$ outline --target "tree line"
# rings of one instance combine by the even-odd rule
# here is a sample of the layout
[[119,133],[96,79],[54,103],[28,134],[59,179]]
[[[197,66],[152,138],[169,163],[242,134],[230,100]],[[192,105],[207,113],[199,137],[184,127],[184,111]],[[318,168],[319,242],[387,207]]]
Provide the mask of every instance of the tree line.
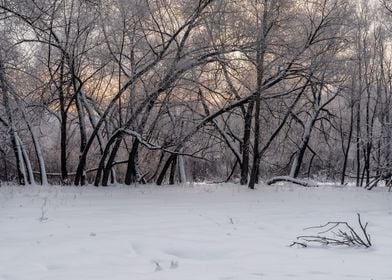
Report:
[[387,1],[312,0],[9,0],[0,0],[0,163],[0,181],[11,181],[20,184],[65,184],[105,186],[118,183],[129,185],[139,183],[173,184],[190,181],[234,181],[253,189],[260,180],[278,176],[330,180],[344,184],[350,182],[371,189],[384,180],[388,186],[391,180],[392,94],[391,20],[392,4]]

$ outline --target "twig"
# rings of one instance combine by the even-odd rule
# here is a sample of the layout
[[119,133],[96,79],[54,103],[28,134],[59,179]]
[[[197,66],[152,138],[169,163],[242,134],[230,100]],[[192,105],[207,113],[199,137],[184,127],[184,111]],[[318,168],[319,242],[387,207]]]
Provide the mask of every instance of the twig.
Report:
[[[363,224],[359,213],[357,213],[358,219],[358,223],[361,230],[360,232],[357,232],[351,225],[346,222],[328,222],[322,225],[318,226],[314,226],[306,228],[303,230],[318,229],[323,229],[315,235],[306,235],[298,236],[297,239],[299,241],[295,241],[289,246],[300,245],[306,248],[308,243],[318,243],[325,246],[329,245],[348,246],[358,246],[368,248],[372,246],[370,236],[367,232],[368,223]],[[329,232],[333,236],[323,235],[324,234],[328,234]]]

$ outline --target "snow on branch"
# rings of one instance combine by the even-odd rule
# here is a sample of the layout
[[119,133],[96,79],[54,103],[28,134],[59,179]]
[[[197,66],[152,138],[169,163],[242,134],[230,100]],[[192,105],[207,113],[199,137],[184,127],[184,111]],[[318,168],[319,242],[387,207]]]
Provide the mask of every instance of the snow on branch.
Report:
[[317,183],[309,181],[297,179],[292,177],[286,176],[278,176],[272,178],[265,183],[268,185],[272,185],[276,183],[283,182],[288,182],[292,183],[306,187],[318,187]]
[[119,132],[135,137],[140,143],[148,149],[151,150],[161,150],[171,154],[181,155],[183,156],[187,156],[200,159],[204,159],[194,155],[194,154],[178,152],[170,150],[161,146],[156,145],[151,143],[144,139],[142,135],[139,133],[133,130],[127,129],[119,129]]

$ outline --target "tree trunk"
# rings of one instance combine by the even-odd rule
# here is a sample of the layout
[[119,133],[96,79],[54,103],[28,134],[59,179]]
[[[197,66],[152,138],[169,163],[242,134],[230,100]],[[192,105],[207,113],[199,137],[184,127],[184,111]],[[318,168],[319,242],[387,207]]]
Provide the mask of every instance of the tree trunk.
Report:
[[299,174],[302,164],[304,156],[310,140],[310,138],[314,125],[320,111],[316,111],[313,115],[312,117],[305,126],[304,132],[302,137],[302,141],[296,154],[293,161],[290,173],[290,177],[297,178]]
[[[87,136],[86,130],[85,117],[84,109],[81,100],[81,92],[80,94],[81,89],[79,83],[75,84],[74,85],[76,97],[76,105],[78,116],[79,125],[80,139],[80,154],[79,152],[80,156],[85,148]],[[81,185],[85,185],[86,181],[86,175],[84,171],[83,172],[80,181]]]
[[64,90],[64,55],[61,59],[60,74],[60,80],[59,84],[58,89],[60,108],[60,160],[61,176],[62,184],[66,184],[68,179],[67,160],[67,119],[66,98]]
[[133,142],[133,144],[131,152],[130,152],[127,164],[127,169],[126,173],[125,182],[126,185],[130,185],[137,182],[137,169],[138,153],[139,141],[140,140],[136,139]]
[[345,177],[347,168],[348,158],[351,145],[352,137],[353,133],[354,119],[354,107],[352,106],[350,106],[350,125],[349,132],[346,149],[345,148],[344,155],[344,159],[342,171],[341,180],[341,185],[344,185],[345,181]]
[[173,161],[172,161],[170,173],[169,179],[169,183],[170,185],[174,185],[175,183],[175,178],[177,163],[178,157],[179,156],[175,157]]
[[3,63],[2,57],[0,57],[0,86],[2,90],[3,94],[3,101],[6,113],[8,119],[8,123],[10,131],[9,133],[10,135],[12,147],[14,152],[16,165],[17,173],[19,184],[23,185],[27,183],[26,179],[26,175],[23,166],[23,162],[20,148],[19,144],[17,140],[17,134],[14,123],[11,106],[9,99],[8,92],[9,90],[7,84],[6,75]]
[[179,172],[180,182],[183,184],[187,183],[187,181],[185,167],[184,157],[181,155],[179,155],[178,158]]
[[162,185],[163,181],[170,166],[174,160],[176,156],[175,154],[171,154],[168,158],[164,165],[158,178],[156,184],[158,185]]
[[[119,131],[118,131],[114,133],[106,145],[101,157],[97,172],[95,177],[94,184],[95,186],[99,186],[101,184],[102,174],[104,171],[106,164],[105,166],[107,156],[109,155],[111,148],[111,147],[116,140],[117,142],[117,139],[122,137],[122,133]],[[79,160],[85,160],[85,158],[83,157]]]
[[116,141],[109,157],[103,172],[102,182],[102,186],[108,186],[110,176],[112,168],[113,163],[117,154],[118,150],[120,147],[122,141],[122,137],[118,137]]
[[240,184],[245,186],[248,182],[249,170],[250,148],[250,142],[251,130],[253,114],[254,104],[254,100],[252,99],[249,103],[247,110],[247,113],[245,117],[244,124],[244,132],[242,148],[242,160],[241,173]]
[[361,146],[360,140],[361,140],[360,136],[361,132],[360,124],[361,122],[360,115],[361,109],[360,102],[358,99],[357,103],[356,121],[356,185],[359,186],[360,186],[361,171],[361,160],[360,156],[361,150],[360,152]]
[[25,169],[25,172],[27,180],[26,182],[29,184],[35,185],[34,173],[33,172],[30,159],[29,158],[25,148],[19,136],[17,136],[17,140],[19,144],[21,155],[22,153],[22,157]]

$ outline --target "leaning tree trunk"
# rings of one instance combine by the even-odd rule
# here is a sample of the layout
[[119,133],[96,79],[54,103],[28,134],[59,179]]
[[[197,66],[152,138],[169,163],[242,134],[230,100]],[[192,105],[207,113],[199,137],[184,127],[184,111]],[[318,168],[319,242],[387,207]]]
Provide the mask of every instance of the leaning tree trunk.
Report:
[[[135,113],[136,118],[140,112],[141,113],[145,106],[145,111],[142,117],[142,119],[138,129],[139,132],[142,132],[147,121],[151,111],[154,105],[160,94],[160,93],[164,91],[161,87],[159,89],[153,92],[150,97],[145,100],[147,101],[143,104],[145,105],[140,105],[137,111],[139,113]],[[117,141],[116,144],[112,150],[104,171],[104,176],[102,180],[102,185],[106,186],[107,184],[107,180],[106,175],[108,174],[109,170],[108,168],[112,169],[111,168],[115,159],[117,153],[120,147],[121,141]],[[123,125],[123,129],[127,129],[131,126],[134,121],[134,120],[133,116]],[[137,163],[135,160],[134,164],[137,165]],[[132,158],[137,160],[137,157]],[[135,152],[138,153],[137,149]]]
[[290,173],[290,177],[295,178],[297,178],[299,174],[302,165],[303,159],[304,156],[309,143],[312,130],[318,115],[318,110],[312,117],[312,118],[307,124],[305,127],[304,132],[302,137],[302,141],[297,152],[295,156],[292,164]]
[[172,162],[170,171],[169,182],[170,185],[174,185],[175,183],[175,179],[176,169],[177,165],[178,157],[175,157],[173,161]]
[[[88,100],[86,100],[86,97],[83,90],[81,90],[80,100],[87,113],[90,123],[93,129],[95,129],[97,125],[97,121],[94,115],[94,110],[90,105]],[[104,150],[103,146],[104,144],[104,140],[101,133],[99,131],[97,134],[97,138],[101,155],[103,154]],[[114,168],[112,168],[111,175],[111,183],[114,183],[115,179],[115,172]],[[96,112],[99,114],[98,110],[96,108]]]
[[132,183],[136,183],[138,178],[137,177],[138,173],[137,168],[139,140],[135,139],[133,142],[132,148],[128,158],[126,175],[124,183],[127,185],[131,185]]
[[116,141],[109,157],[103,172],[102,182],[102,186],[108,186],[110,176],[112,169],[113,164],[117,153],[120,147],[121,143],[123,139],[122,137],[118,137]]
[[29,119],[27,118],[24,105],[20,102],[19,98],[16,97],[16,101],[24,119],[27,125],[29,131],[32,138],[35,151],[39,166],[41,184],[44,185],[48,185],[48,181],[47,176],[45,163],[43,155],[40,144],[39,143],[38,138],[31,124]]
[[[121,140],[122,136],[122,132],[120,131],[116,131],[109,140],[107,144],[106,145],[101,157],[97,172],[95,178],[94,184],[95,186],[99,186],[101,184],[102,180],[102,173],[104,172],[106,160],[111,150],[112,146],[118,139],[119,137]],[[83,158],[81,158],[81,160],[86,160]]]
[[[20,111],[29,131],[32,138],[34,147],[39,165],[40,172],[41,184],[46,185],[48,184],[47,176],[46,171],[45,164],[40,145],[37,137],[29,120],[26,115],[24,104],[20,100],[16,93],[16,91],[12,84],[6,79],[4,79],[4,84],[7,91],[13,93],[15,100],[19,110]],[[22,153],[24,166],[27,172],[28,182],[35,185],[34,174],[33,169],[32,169],[30,160],[25,149],[21,140],[17,134],[15,134],[16,139],[20,146],[20,152]],[[8,97],[7,98],[7,102],[9,102]]]
[[[128,185],[137,182],[138,178],[138,161],[139,149],[140,143],[138,139],[135,139],[133,143],[131,152],[130,153],[128,158],[126,175],[125,180],[125,184]],[[150,100],[146,109],[144,113],[140,124],[138,127],[138,131],[142,134],[143,131],[149,117],[152,109],[155,103],[157,97]],[[126,125],[129,126],[129,124]]]
[[27,183],[25,171],[23,167],[23,161],[19,144],[17,140],[17,136],[16,129],[14,123],[11,107],[8,94],[9,89],[8,89],[4,66],[3,62],[0,56],[0,86],[2,90],[3,94],[3,101],[8,121],[10,138],[11,138],[11,142],[15,157],[16,167],[18,176],[19,184],[23,185]]
[[156,184],[158,185],[162,185],[164,179],[168,170],[172,163],[175,159],[177,155],[173,154],[171,154],[168,158],[163,167],[159,176],[158,177]]
[[29,128],[33,141],[34,146],[36,153],[37,158],[39,165],[40,174],[41,184],[44,185],[48,185],[48,182],[46,168],[44,159],[40,144],[39,143],[38,139],[33,129],[34,128]]
[[15,136],[17,137],[17,141],[19,146],[22,157],[25,170],[25,176],[27,180],[28,184],[36,185],[35,184],[35,182],[33,170],[31,164],[31,162],[29,158],[25,148],[19,136]]

